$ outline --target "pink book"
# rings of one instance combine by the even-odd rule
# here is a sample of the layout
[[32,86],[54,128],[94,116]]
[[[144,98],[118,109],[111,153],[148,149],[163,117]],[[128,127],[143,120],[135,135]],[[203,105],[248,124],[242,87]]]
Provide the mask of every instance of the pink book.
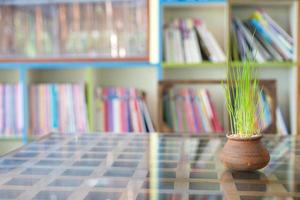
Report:
[[125,110],[125,105],[124,92],[124,88],[117,88],[117,93],[119,98],[120,110],[120,131],[123,133],[127,132],[126,131],[126,127],[125,123],[126,125]]
[[196,131],[197,133],[201,133],[203,130],[202,124],[201,121],[201,117],[198,109],[197,102],[196,98],[198,98],[193,89],[190,89],[190,95],[192,98],[192,106],[193,116],[195,121],[195,125]]
[[179,95],[179,94],[178,90],[174,90],[175,101],[176,111],[178,122],[178,126],[179,132],[184,132],[183,123],[183,115],[181,107],[182,106],[181,103],[182,100],[175,96]]
[[194,120],[192,108],[192,104],[191,97],[189,94],[189,93],[188,89],[182,89],[183,94],[185,101],[185,107],[186,113],[187,125],[189,132],[194,133],[196,133],[195,123],[196,123]]
[[211,98],[209,93],[206,89],[205,92],[205,93],[208,99],[209,105],[211,109],[213,117],[212,118],[212,122],[214,126],[215,131],[218,132],[223,132],[223,129],[221,125],[217,115],[216,110],[211,100]]
[[136,96],[135,92],[133,88],[129,89],[130,91],[130,104],[131,120],[133,128],[133,131],[136,132],[141,132],[141,123],[139,121],[139,117],[137,107]]
[[4,103],[3,98],[4,100],[4,89],[3,84],[0,84],[0,134],[1,136],[4,130],[4,105],[5,107]]

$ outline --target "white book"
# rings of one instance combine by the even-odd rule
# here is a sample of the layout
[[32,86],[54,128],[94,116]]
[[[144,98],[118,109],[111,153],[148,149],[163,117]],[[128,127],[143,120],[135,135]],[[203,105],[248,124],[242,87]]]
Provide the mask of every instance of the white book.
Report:
[[142,132],[146,132],[147,131],[146,126],[145,122],[146,123],[144,115],[143,106],[143,100],[139,99],[137,100],[138,104],[139,118],[141,122],[141,124]]
[[274,43],[284,56],[285,59],[291,59],[293,58],[293,54],[285,47],[284,46],[284,45],[272,31],[263,23],[261,23],[264,28],[264,30],[268,35],[271,39],[273,43]]
[[211,32],[207,32],[207,37],[210,41],[214,50],[215,51],[217,56],[218,56],[218,61],[220,62],[224,62],[226,61],[226,57],[224,53],[219,45],[213,36]]
[[226,57],[223,51],[220,46],[217,42],[213,35],[206,27],[202,22],[198,22],[196,25],[196,29],[198,33],[202,39],[205,45],[208,50],[210,55],[209,59],[213,62],[224,62],[226,61]]
[[12,110],[11,107],[12,104],[9,102],[12,102],[11,96],[11,92],[10,85],[6,84],[5,85],[5,115],[4,119],[5,117],[4,131],[4,135],[8,136],[11,131],[11,119],[12,121],[11,110]]
[[199,103],[198,107],[199,111],[203,124],[204,129],[206,133],[212,132],[213,130],[209,117],[209,113],[208,112],[204,101],[200,90],[199,92],[198,90],[197,95],[199,99]]
[[68,85],[69,95],[69,99],[67,103],[70,104],[70,111],[69,111],[71,119],[70,125],[71,129],[71,132],[74,132],[72,133],[76,132],[76,127],[75,112],[75,105],[74,98],[72,98],[76,96],[73,93],[72,89],[72,85],[70,84]]
[[80,108],[82,115],[82,119],[83,129],[86,131],[88,131],[89,127],[87,119],[88,119],[87,112],[87,107],[85,99],[85,88],[84,84],[81,84],[80,87],[80,104],[81,110]]
[[96,124],[95,122],[95,127],[96,131],[104,131],[104,121],[103,121],[105,116],[104,115],[103,105],[104,101],[102,98],[102,88],[98,87],[97,87],[95,91],[95,98],[96,96],[95,103],[95,119],[97,119]]
[[198,42],[196,33],[193,27],[193,22],[190,20],[184,20],[182,23],[183,29],[183,33],[182,31],[183,37],[183,43],[185,56],[186,60],[185,59],[186,63],[198,63],[202,61],[202,57],[200,52],[200,48]]
[[285,123],[284,120],[282,113],[279,107],[277,107],[276,110],[276,118],[277,116],[276,122],[277,130],[278,134],[283,135],[288,135],[288,131]]
[[118,133],[122,132],[121,131],[120,117],[121,111],[120,101],[119,99],[114,97],[112,101],[113,111],[113,132]]
[[183,63],[185,62],[184,57],[183,49],[182,38],[181,33],[178,27],[177,27],[173,29],[174,39],[173,37],[174,41],[174,45],[173,47],[176,53],[174,56],[175,63]]
[[169,62],[174,62],[172,55],[172,52],[173,50],[171,46],[172,40],[173,34],[172,30],[168,27],[164,29],[164,49],[165,61],[171,63]]
[[290,44],[293,44],[293,38],[281,27],[265,12],[263,11],[261,12],[263,16],[268,22],[268,24],[269,22],[271,26],[275,27],[276,31],[282,35]]
[[178,20],[175,20],[167,26],[164,30],[164,53],[166,62],[171,63],[184,63],[183,47],[182,40],[181,32],[179,29],[179,24]]
[[256,43],[255,42],[254,38],[250,33],[245,27],[239,19],[235,19],[239,27],[246,39],[248,43],[251,47],[252,54],[257,62],[262,63],[266,61],[267,60],[261,51],[259,51]]

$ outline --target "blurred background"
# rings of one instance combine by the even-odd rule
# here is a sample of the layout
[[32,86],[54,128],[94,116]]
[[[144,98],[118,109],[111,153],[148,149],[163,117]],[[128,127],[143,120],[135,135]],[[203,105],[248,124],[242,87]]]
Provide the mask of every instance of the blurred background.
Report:
[[299,133],[299,129],[297,104],[299,93],[298,85],[299,45],[299,2],[295,0],[278,1],[274,0],[124,0],[1,0],[0,8],[0,153],[3,154],[24,144],[53,132],[68,133],[109,132],[121,133],[140,132],[163,132],[181,134],[205,134],[214,133],[221,134],[231,131],[225,106],[225,98],[222,84],[226,81],[227,66],[242,66],[243,61],[250,59],[250,64],[256,67],[262,91],[257,110],[257,125],[264,133],[286,135]]

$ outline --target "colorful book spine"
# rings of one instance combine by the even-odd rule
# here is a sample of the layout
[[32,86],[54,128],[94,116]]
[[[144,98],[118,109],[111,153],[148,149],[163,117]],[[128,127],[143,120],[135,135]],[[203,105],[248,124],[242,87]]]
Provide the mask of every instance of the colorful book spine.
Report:
[[215,132],[219,133],[223,131],[223,128],[217,114],[215,107],[208,91],[206,90],[197,90],[193,88],[174,88],[165,93],[164,100],[169,102],[164,102],[163,106],[171,105],[169,109],[162,108],[164,112],[171,112],[169,113],[164,113],[164,116],[173,116],[169,119],[172,122],[166,122],[174,132],[185,133],[210,133]]
[[70,133],[79,132],[83,132],[88,131],[87,121],[87,117],[84,86],[83,84],[38,84],[30,86],[30,123],[31,129],[35,135],[42,135],[47,134],[53,131],[59,131],[63,133],[69,132]]
[[[146,105],[142,97],[141,92],[134,88],[110,87],[104,87],[102,88],[98,87],[95,91],[95,102],[105,105],[103,109],[97,109],[95,115],[98,116],[103,116],[104,126],[103,128],[99,127],[97,131],[114,132],[120,133],[133,132],[138,132],[136,133],[145,132],[153,132],[154,128]],[[97,112],[104,112],[102,114]]]
[[23,106],[22,102],[23,100],[23,96],[21,84],[0,84],[0,136],[11,137],[20,136],[24,128],[23,113]]

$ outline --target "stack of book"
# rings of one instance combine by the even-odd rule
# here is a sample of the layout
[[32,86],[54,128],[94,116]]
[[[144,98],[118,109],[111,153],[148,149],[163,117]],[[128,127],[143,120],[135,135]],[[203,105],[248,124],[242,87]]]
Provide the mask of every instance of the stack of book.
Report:
[[24,128],[23,113],[23,98],[22,85],[20,84],[0,84],[0,136],[19,136],[21,135]]
[[232,24],[232,60],[245,60],[249,58],[256,61],[261,63],[267,61],[284,61],[293,59],[294,46],[293,42],[293,38],[281,27],[263,10],[256,10],[250,19],[244,21],[234,18]]
[[64,133],[80,132],[84,132],[88,131],[88,126],[86,105],[85,96],[85,89],[84,84],[37,84],[30,87],[30,99],[31,127],[33,134],[40,135],[47,134],[52,131],[58,131]]
[[220,46],[217,42],[213,35],[207,28],[205,24],[199,19],[176,19],[171,22],[165,25],[164,32],[164,51],[165,61],[169,63],[199,63],[204,60],[214,62],[225,62],[226,60],[225,54]]
[[98,87],[95,91],[95,95],[96,111],[95,115],[97,120],[97,130],[99,131],[123,133],[126,132],[154,132],[154,128],[145,102],[143,97],[143,93],[134,88],[107,87]]
[[198,90],[191,88],[173,88],[164,94],[163,102],[163,106],[164,120],[167,123],[168,127],[172,128],[174,132],[185,133],[219,133],[223,132],[223,128],[218,117],[215,107],[211,99],[210,95],[208,91],[204,89]]

